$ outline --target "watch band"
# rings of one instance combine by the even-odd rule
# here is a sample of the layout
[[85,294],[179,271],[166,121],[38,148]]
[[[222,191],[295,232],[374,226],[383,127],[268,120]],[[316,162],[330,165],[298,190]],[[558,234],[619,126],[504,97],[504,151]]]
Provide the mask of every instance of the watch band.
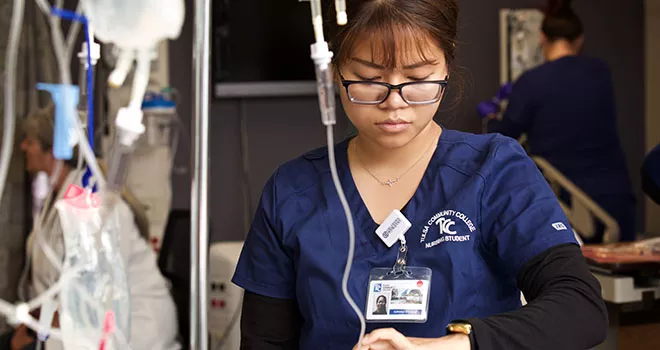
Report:
[[474,334],[472,326],[469,322],[462,320],[456,320],[448,324],[446,328],[448,333],[451,334],[461,333],[469,336],[471,350],[477,350],[476,340]]

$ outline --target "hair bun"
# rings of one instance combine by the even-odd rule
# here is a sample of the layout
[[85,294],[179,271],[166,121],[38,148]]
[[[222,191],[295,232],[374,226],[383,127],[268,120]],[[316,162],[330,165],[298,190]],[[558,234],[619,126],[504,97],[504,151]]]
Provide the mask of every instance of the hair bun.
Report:
[[559,15],[568,13],[572,13],[571,0],[548,0],[546,11],[546,15]]

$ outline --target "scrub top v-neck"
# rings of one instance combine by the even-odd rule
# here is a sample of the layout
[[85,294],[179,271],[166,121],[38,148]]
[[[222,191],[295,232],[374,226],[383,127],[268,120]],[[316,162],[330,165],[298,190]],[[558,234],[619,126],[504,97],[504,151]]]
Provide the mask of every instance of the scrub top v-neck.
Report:
[[[390,326],[411,337],[439,337],[445,335],[445,327],[451,320],[488,316],[520,308],[520,294],[516,282],[517,274],[529,259],[557,245],[575,242],[572,230],[554,195],[534,164],[514,140],[498,135],[475,135],[444,129],[432,158],[417,190],[402,212],[413,225],[406,234],[408,249],[408,265],[432,268],[428,321],[424,323],[368,323],[368,330]],[[301,349],[351,349],[359,332],[359,322],[341,293],[341,282],[348,249],[347,223],[332,181],[326,148],[320,148],[281,166],[266,184],[232,282],[250,292],[274,298],[295,299],[303,319],[300,343]],[[361,310],[365,310],[370,270],[379,267],[392,267],[396,259],[398,243],[389,249],[375,233],[377,227],[356,187],[349,169],[347,153],[348,139],[335,146],[340,179],[353,213],[356,231],[356,249],[348,289]]]
[[[382,249],[389,250],[382,242],[374,232],[380,226],[373,218],[357,187],[351,172],[348,159],[348,148],[350,144],[350,138],[337,146],[337,163],[342,166],[339,170],[340,179],[349,203],[350,208],[354,214],[354,218],[356,225],[356,231],[360,228],[365,237],[374,244],[376,250]],[[399,209],[406,218],[413,223],[415,220],[415,211],[424,200],[424,196],[429,186],[428,182],[434,179],[430,179],[432,172],[428,169],[433,169],[438,165],[433,163],[436,159],[437,146],[427,168],[424,173],[420,182],[413,195],[408,201],[403,208],[392,208]],[[443,132],[439,138],[438,143],[442,140],[442,136]]]

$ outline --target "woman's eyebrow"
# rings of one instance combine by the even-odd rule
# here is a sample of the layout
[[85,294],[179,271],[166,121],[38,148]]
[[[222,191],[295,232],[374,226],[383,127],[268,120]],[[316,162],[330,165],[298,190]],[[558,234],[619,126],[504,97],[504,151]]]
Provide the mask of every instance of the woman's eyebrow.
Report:
[[[418,68],[429,65],[434,65],[438,64],[436,60],[425,60],[404,66],[403,69],[413,69]],[[351,61],[352,60],[358,63],[372,68],[379,69],[385,69],[385,67],[371,61],[366,60],[355,57],[351,57]]]
[[377,64],[373,62],[355,57],[353,57],[350,59],[358,63],[372,68],[379,69],[385,69],[385,67]]

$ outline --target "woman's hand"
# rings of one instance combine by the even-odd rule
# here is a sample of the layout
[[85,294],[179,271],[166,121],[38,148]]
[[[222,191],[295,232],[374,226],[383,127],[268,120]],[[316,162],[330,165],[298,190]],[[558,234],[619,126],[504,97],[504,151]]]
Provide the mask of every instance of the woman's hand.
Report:
[[386,329],[378,329],[364,337],[361,348],[357,344],[353,350],[470,350],[471,348],[469,337],[463,334],[454,334],[440,338],[412,338],[406,337],[394,329],[388,328]]

